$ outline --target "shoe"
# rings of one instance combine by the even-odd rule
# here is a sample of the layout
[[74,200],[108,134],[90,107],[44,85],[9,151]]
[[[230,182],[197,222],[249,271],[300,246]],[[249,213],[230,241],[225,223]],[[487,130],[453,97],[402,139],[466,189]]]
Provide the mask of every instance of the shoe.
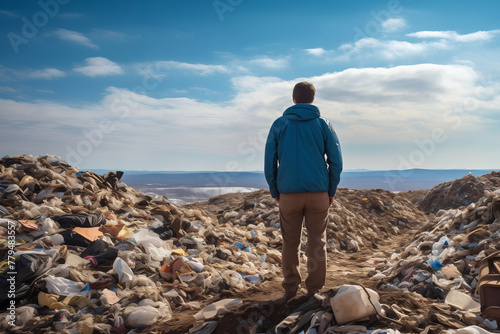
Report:
[[320,291],[320,289],[316,289],[316,290],[307,291],[307,293],[305,294],[309,301],[312,298],[319,299],[321,298],[317,297],[316,298],[317,294],[319,297]]
[[297,295],[297,292],[286,292],[282,297],[272,302],[275,304],[279,306],[287,304],[287,303]]
[[304,289],[307,295],[314,295],[316,293],[320,293],[318,292],[322,289],[320,288],[315,288],[311,289],[307,288],[308,289]]

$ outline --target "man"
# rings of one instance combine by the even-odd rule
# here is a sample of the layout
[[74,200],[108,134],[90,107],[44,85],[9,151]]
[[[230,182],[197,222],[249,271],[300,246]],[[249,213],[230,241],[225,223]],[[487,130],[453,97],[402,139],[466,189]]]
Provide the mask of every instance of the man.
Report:
[[265,175],[272,197],[278,202],[280,211],[280,225],[283,238],[282,259],[284,301],[288,301],[297,294],[301,280],[299,269],[299,248],[301,240],[302,224],[304,217],[308,236],[307,245],[307,265],[308,275],[305,281],[308,294],[313,294],[323,288],[326,277],[326,232],[328,209],[334,198],[342,169],[341,148],[336,134],[330,122],[320,117],[320,110],[313,103],[315,95],[315,88],[311,83],[301,82],[296,84],[293,90],[293,101],[295,105],[290,107],[273,123],[268,136],[265,149]]

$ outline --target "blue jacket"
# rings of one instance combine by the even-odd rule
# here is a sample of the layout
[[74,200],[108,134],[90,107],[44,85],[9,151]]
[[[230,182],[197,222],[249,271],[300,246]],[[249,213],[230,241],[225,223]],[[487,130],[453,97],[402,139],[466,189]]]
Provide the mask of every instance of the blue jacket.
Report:
[[322,192],[328,192],[329,196],[334,197],[339,182],[342,169],[342,160],[340,143],[331,123],[327,120],[320,117],[320,111],[316,106],[309,104],[297,104],[285,110],[282,116],[273,123],[268,136],[265,149],[265,164],[264,168],[265,176],[273,198],[279,198],[279,193]]

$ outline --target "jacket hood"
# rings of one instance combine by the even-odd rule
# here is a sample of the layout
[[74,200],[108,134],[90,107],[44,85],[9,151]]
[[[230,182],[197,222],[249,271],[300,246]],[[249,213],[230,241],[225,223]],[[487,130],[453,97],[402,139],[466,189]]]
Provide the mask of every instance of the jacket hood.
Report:
[[300,103],[290,107],[284,111],[283,115],[287,118],[294,121],[306,121],[318,118],[320,117],[320,113],[319,108],[315,106],[310,104],[306,104]]

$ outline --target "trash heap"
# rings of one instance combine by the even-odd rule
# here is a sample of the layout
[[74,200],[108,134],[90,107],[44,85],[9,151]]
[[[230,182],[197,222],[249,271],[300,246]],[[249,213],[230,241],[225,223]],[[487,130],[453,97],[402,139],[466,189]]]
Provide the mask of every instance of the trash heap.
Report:
[[[217,327],[216,333],[277,333],[281,334],[290,333],[307,333],[311,334],[324,333],[366,333],[371,320],[376,313],[383,314],[385,305],[380,304],[378,295],[375,291],[356,285],[344,285],[336,289],[309,297],[305,296],[295,299],[284,305],[271,301],[262,302],[255,306],[238,313],[238,308],[243,308],[241,301],[230,299],[221,300],[208,306],[194,316],[201,318],[205,317],[207,321],[201,322],[190,330],[189,333],[211,333]],[[384,330],[370,331],[370,333],[382,333]],[[386,329],[385,332],[398,333],[391,329]]]
[[494,172],[478,177],[476,177],[471,174],[465,176],[459,179],[437,185],[427,192],[419,202],[418,207],[425,212],[436,213],[440,210],[454,209],[477,202],[483,195],[485,190],[492,191],[500,188],[500,172]]
[[[201,209],[186,209],[176,206],[161,196],[152,197],[137,192],[120,181],[122,172],[110,172],[103,176],[78,170],[57,157],[48,155],[39,157],[25,156],[5,157],[0,160],[0,267],[0,308],[8,311],[0,315],[0,327],[4,330],[14,331],[71,332],[90,333],[94,330],[105,332],[127,332],[131,329],[167,320],[172,316],[172,308],[199,308],[207,297],[225,289],[244,289],[278,273],[281,253],[265,242],[255,245],[246,238],[247,231],[254,227],[220,228],[215,217]],[[15,303],[15,310],[7,310],[11,303]],[[10,323],[10,315],[15,315],[14,323]]]
[[[379,281],[378,288],[386,291],[401,291],[432,300],[438,303],[445,302],[445,307],[441,312],[441,316],[436,321],[448,327],[450,322],[472,325],[481,324],[490,329],[497,329],[497,323],[481,317],[479,301],[479,296],[476,292],[480,261],[500,248],[500,189],[493,191],[485,190],[482,196],[478,201],[460,209],[439,210],[433,222],[424,226],[409,245],[401,253],[395,253],[384,263],[377,266],[372,276],[372,280]],[[403,313],[405,317],[411,316]]]
[[[344,285],[311,297],[303,296],[291,301],[291,305],[283,305],[268,301],[252,305],[241,305],[241,301],[228,299],[211,304],[196,315],[201,320],[191,333],[210,333],[215,329],[237,326],[236,332],[253,333],[304,333],[308,334],[325,333],[398,333],[402,332],[433,333],[457,333],[486,334],[499,329],[496,320],[483,318],[477,293],[479,264],[481,260],[500,249],[500,189],[493,191],[485,191],[478,201],[460,209],[440,210],[434,220],[423,225],[408,246],[388,258],[370,258],[366,260],[374,268],[369,277],[378,292],[359,285]],[[345,192],[338,197],[342,206],[342,197],[349,198]],[[363,208],[357,208],[358,212],[363,212]]]
[[367,247],[371,249],[377,249],[380,242],[391,236],[403,233],[407,230],[416,228],[427,221],[427,217],[408,200],[394,193],[382,189],[366,190],[340,189],[330,210],[327,232],[329,245],[334,245],[333,250],[358,251],[362,248]]
[[[328,243],[327,247],[329,252],[336,252],[340,251],[355,252],[365,247],[377,248],[380,241],[406,230],[416,228],[427,221],[426,215],[403,197],[391,192],[379,189],[371,190],[361,190],[339,189],[330,210],[328,228],[327,226]],[[214,197],[206,202],[186,205],[185,208],[202,208],[216,216],[220,224],[228,224],[235,228],[242,226],[250,227],[250,233],[255,237],[255,241],[265,240],[272,244],[281,242],[281,236],[278,230],[268,230],[267,235],[272,237],[269,242],[265,236],[263,240],[260,232],[272,228],[279,228],[279,210],[276,204],[267,191],[262,190],[257,192],[238,194],[227,194]],[[303,235],[303,243],[305,247],[307,234],[304,228]],[[254,226],[261,226],[259,230],[251,228]]]
[[312,296],[301,296],[284,305],[275,301],[267,301],[250,304],[234,299],[223,299],[207,306],[194,316],[200,321],[188,331],[191,333],[205,334],[216,333],[272,333],[287,334],[291,333],[308,334],[361,333],[379,334],[388,333],[392,334],[407,333],[455,333],[486,334],[491,333],[485,328],[494,328],[495,322],[482,319],[471,312],[458,313],[455,308],[464,303],[459,293],[452,296],[449,305],[441,303],[430,303],[417,294],[392,291],[378,293],[374,290],[357,284],[347,284]]
[[[9,332],[80,333],[112,332],[123,333],[155,323],[168,321],[174,313],[184,310],[202,310],[210,299],[225,291],[243,291],[281,274],[281,238],[279,229],[277,205],[266,191],[244,194],[230,194],[212,199],[207,203],[177,206],[164,197],[141,194],[121,182],[122,172],[110,172],[102,176],[72,167],[57,156],[23,156],[0,158],[0,309],[7,311],[0,314],[0,328]],[[330,251],[356,251],[363,247],[376,247],[377,240],[422,223],[423,214],[406,200],[386,191],[358,191],[341,189],[331,212],[331,222],[328,228]]]

